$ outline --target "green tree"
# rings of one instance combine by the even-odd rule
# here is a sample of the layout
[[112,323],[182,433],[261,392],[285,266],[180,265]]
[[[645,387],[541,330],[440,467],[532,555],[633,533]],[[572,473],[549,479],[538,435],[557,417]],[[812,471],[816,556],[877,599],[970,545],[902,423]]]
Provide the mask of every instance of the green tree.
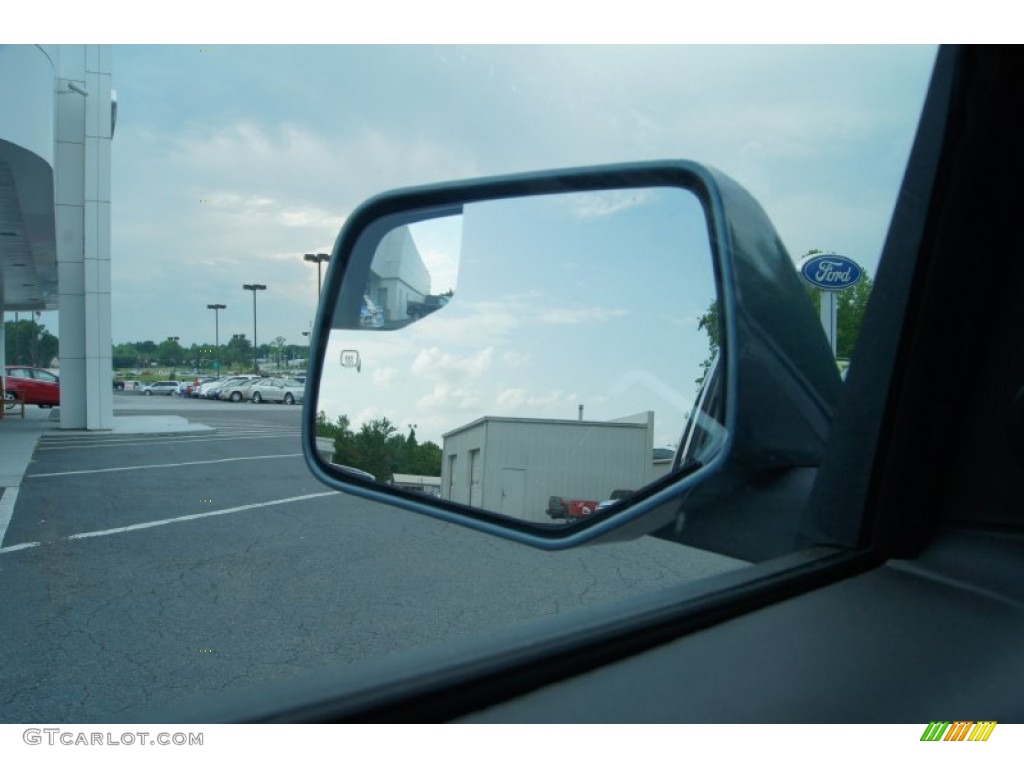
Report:
[[186,361],[188,357],[186,350],[175,340],[169,339],[160,343],[157,348],[155,357],[161,364],[171,366],[176,366]]
[[138,367],[141,364],[139,351],[134,344],[126,343],[113,345],[112,352],[112,364],[115,369]]
[[58,339],[47,331],[44,325],[32,319],[20,319],[16,321],[5,321],[4,326],[7,364],[27,365],[41,367],[49,367],[58,355],[59,349]]
[[245,334],[235,334],[224,346],[224,362],[237,368],[248,369],[252,367],[252,344],[245,336]]
[[430,476],[440,476],[442,461],[442,448],[430,441],[420,444],[415,436],[415,425],[410,425],[410,434],[404,437],[388,418],[379,418],[362,425],[358,432],[353,432],[349,418],[345,415],[338,416],[332,423],[324,410],[316,415],[315,434],[319,437],[328,437],[334,440],[333,462],[370,472],[383,483],[396,473]]
[[442,467],[442,448],[430,440],[416,446],[411,463],[405,471],[410,474],[429,476],[440,476]]
[[208,366],[209,362],[212,358],[212,344],[200,344],[193,342],[186,351],[186,355],[189,365],[197,369],[201,369]]
[[390,440],[396,431],[395,427],[385,416],[363,424],[353,439],[354,466],[372,474],[379,480],[386,481],[398,469],[399,457],[395,454],[398,448],[395,442]]
[[416,424],[409,424],[409,434],[404,438],[403,443],[401,457],[401,467],[399,471],[408,474],[415,474],[413,467],[415,467],[419,446],[415,431]]
[[277,368],[281,369],[284,365],[284,351],[286,343],[285,337],[279,336],[273,340],[269,346],[271,352],[270,356],[273,360]]
[[131,344],[136,350],[137,354],[137,365],[144,369],[150,367],[151,363],[155,363],[157,358],[157,344],[152,341],[138,341]]
[[334,453],[331,461],[336,463],[350,465],[354,459],[353,446],[353,435],[348,417],[344,415],[338,416],[335,422],[330,422],[325,411],[319,411],[316,418],[315,433],[318,437],[325,437],[334,439]]

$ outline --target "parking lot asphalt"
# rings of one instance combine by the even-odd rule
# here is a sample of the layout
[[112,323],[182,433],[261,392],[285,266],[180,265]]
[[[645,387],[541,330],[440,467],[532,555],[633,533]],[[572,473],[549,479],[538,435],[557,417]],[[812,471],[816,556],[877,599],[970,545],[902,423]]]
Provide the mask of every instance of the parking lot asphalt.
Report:
[[175,418],[210,428],[200,432],[172,434],[70,433],[43,428],[24,472],[0,548],[0,579],[6,630],[0,649],[0,722],[120,722],[148,708],[328,668],[332,669],[714,574],[740,566],[737,562],[653,539],[548,554],[330,490],[311,476],[300,450],[301,407],[193,402],[120,394],[114,398],[118,417]]
[[[0,548],[3,543],[20,487],[40,437],[45,433],[59,428],[59,409],[45,409],[34,406],[5,409],[0,420]],[[114,415],[111,430],[91,433],[84,430],[69,430],[61,432],[66,436],[96,434],[116,436],[206,434],[216,431],[214,427],[197,423],[181,416],[168,413],[152,413],[145,415]],[[130,408],[132,401],[127,399],[122,402]]]

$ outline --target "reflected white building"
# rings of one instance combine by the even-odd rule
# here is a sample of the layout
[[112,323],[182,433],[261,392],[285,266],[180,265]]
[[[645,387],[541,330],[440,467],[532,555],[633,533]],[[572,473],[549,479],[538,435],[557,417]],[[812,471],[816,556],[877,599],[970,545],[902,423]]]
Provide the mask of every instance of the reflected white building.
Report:
[[486,416],[444,434],[440,494],[442,498],[533,522],[550,523],[552,519],[547,513],[551,497],[598,502],[609,499],[614,491],[621,489],[635,491],[650,483],[666,471],[653,458],[654,413],[649,411],[607,421],[540,419]]
[[366,292],[373,302],[383,309],[386,323],[399,323],[409,320],[407,310],[410,302],[422,302],[430,292],[431,283],[430,276],[417,247],[407,227],[399,227],[386,234],[378,246],[372,264]]

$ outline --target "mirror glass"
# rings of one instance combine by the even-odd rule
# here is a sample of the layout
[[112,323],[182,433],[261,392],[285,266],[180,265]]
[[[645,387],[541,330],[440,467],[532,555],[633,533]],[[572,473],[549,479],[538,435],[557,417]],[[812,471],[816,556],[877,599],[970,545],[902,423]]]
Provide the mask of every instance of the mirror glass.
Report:
[[361,234],[350,255],[333,317],[317,406],[319,452],[333,463],[388,484],[538,524],[570,525],[622,500],[670,472],[686,470],[696,453],[694,410],[700,413],[701,454],[722,435],[720,403],[711,412],[703,379],[715,366],[718,336],[714,272],[706,213],[697,197],[682,188],[658,187],[544,195],[479,202],[453,208],[408,212],[376,221]]

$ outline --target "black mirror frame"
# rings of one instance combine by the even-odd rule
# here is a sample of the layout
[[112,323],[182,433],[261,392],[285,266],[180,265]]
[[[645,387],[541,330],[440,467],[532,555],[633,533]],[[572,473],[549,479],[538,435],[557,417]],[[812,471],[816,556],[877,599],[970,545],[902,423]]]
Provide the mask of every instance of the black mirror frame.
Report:
[[[690,492],[738,460],[741,466],[763,465],[765,461],[786,466],[818,462],[840,380],[822,332],[799,283],[793,264],[760,206],[742,187],[716,170],[689,161],[662,161],[566,169],[440,184],[393,191],[371,198],[350,215],[335,242],[312,337],[303,414],[303,448],[310,471],[329,487],[547,550],[559,550],[600,539],[634,538],[680,520],[686,509],[681,502]],[[354,250],[364,231],[382,219],[424,210],[446,210],[473,202],[558,193],[600,191],[644,187],[677,187],[694,193],[705,209],[719,304],[720,338],[725,339],[721,376],[725,383],[725,440],[720,452],[709,462],[684,475],[670,474],[638,492],[627,504],[615,506],[571,526],[544,526],[374,483],[325,463],[316,452],[315,426],[321,374],[335,305]],[[762,426],[778,429],[780,397],[800,417],[774,434],[763,434]],[[778,312],[778,303],[805,303],[806,312]],[[778,314],[797,319],[779,327]],[[829,383],[828,365],[836,384]],[[765,392],[746,392],[760,386]]]

